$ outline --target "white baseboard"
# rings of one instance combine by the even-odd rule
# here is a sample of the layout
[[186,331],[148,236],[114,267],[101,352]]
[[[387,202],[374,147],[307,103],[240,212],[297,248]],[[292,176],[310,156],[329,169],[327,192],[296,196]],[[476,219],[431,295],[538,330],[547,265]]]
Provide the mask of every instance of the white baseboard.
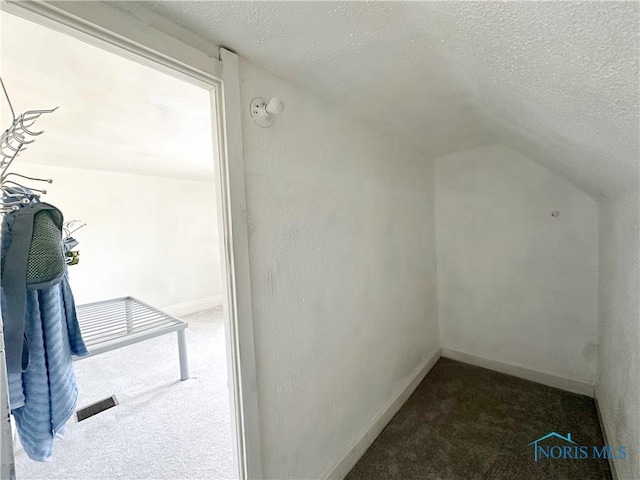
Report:
[[[601,429],[605,445],[614,445],[610,440],[609,431],[606,423],[601,411],[597,396],[597,390],[594,397],[597,414]],[[613,459],[609,458],[608,460],[613,480],[617,480],[621,478],[617,471],[617,464]]]
[[375,417],[359,438],[349,449],[346,455],[337,464],[319,478],[331,479],[342,479],[348,474],[358,461],[400,409],[435,364],[440,357],[440,349],[438,348],[424,363],[417,368],[412,378],[408,383],[399,393],[394,400]]
[[448,358],[513,376],[578,394],[594,397],[594,385],[586,382],[566,378],[499,361],[469,354],[457,351],[449,348],[441,347],[441,353],[442,357]]
[[188,302],[185,302],[168,307],[162,308],[162,310],[170,315],[178,317],[184,315],[194,313],[216,307],[222,304],[222,296],[215,296]]

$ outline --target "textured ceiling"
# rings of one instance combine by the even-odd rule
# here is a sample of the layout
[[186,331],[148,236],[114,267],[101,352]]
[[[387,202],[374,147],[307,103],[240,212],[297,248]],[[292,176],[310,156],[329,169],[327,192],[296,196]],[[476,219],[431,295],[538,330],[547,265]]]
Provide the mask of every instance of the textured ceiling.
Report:
[[[233,50],[252,62],[335,103],[355,115],[377,123],[404,138],[431,157],[498,141],[517,149],[595,195],[611,195],[623,188],[637,188],[639,139],[638,122],[638,2],[198,2],[137,2],[209,41]],[[110,2],[123,9],[131,2]]]
[[[209,95],[207,91],[47,28],[3,12],[0,17],[1,33],[1,72],[17,115],[28,109],[44,109],[59,106],[59,110],[38,120],[37,126],[47,131],[14,164],[19,173],[19,163],[23,162],[212,181],[214,169],[212,145]],[[11,122],[11,116],[5,100],[0,97],[2,124],[8,126]]]

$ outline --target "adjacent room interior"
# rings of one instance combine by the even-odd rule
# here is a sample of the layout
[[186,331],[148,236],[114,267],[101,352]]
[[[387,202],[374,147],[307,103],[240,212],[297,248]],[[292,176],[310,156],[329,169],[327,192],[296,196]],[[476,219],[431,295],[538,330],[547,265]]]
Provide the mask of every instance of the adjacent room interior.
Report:
[[[186,322],[186,367],[181,366],[175,332],[121,347],[112,343],[121,340],[114,303],[89,308],[81,331],[92,356],[74,362],[79,392],[77,415],[69,422],[64,441],[55,442],[53,459],[47,463],[34,462],[25,452],[15,434],[17,478],[228,478],[233,476],[230,415],[215,186],[210,94],[207,90],[14,15],[2,13],[2,78],[15,107],[59,107],[54,113],[37,121],[44,134],[16,159],[11,170],[31,178],[11,177],[17,182],[33,185],[32,177],[53,180],[34,185],[47,191],[41,198],[62,210],[70,234],[77,242],[77,264],[68,264],[69,279],[79,314],[86,304],[130,297],[137,300],[124,306],[139,315],[132,336],[153,333],[158,320],[146,305]],[[113,396],[116,404],[110,409],[83,413],[83,408]],[[104,345],[105,353],[94,356],[95,347]]]
[[[238,79],[224,88],[238,93],[239,108],[225,106],[229,129],[231,217],[246,229],[246,246],[232,258],[251,275],[238,294],[246,300],[237,322],[252,331],[239,361],[256,380],[245,384],[247,429],[254,440],[241,455],[247,470],[241,478],[298,479],[607,479],[640,479],[640,181],[639,4],[635,2],[91,2],[65,2],[36,11],[38,15],[81,19],[174,58],[221,62],[223,69],[238,69]],[[143,414],[137,426],[186,434],[172,440],[172,452],[199,442],[212,469],[226,461],[214,445],[223,423],[217,412],[195,430],[183,427],[180,415],[200,415],[227,401],[204,392],[199,411],[188,392],[213,375],[216,385],[226,386],[226,358],[217,346],[222,310],[211,309],[219,288],[219,257],[199,257],[217,252],[215,207],[193,210],[213,203],[211,162],[197,163],[196,142],[206,116],[198,96],[176,96],[173,86],[161,91],[162,79],[137,82],[133,76],[91,66],[91,53],[65,59],[69,69],[53,66],[58,49],[41,48],[32,68],[52,67],[45,80],[22,65],[24,52],[5,51],[5,44],[20,37],[3,26],[2,76],[16,93],[15,104],[61,106],[45,120],[48,134],[18,160],[25,174],[54,178],[46,197],[88,225],[77,232],[81,262],[69,269],[80,302],[131,294],[187,320],[192,379],[180,383],[175,337],[161,336],[149,354],[133,353],[129,364],[117,364],[118,351],[76,362],[79,381],[102,398],[115,390],[90,372],[119,377],[140,374],[131,364],[144,360],[163,371],[149,378],[163,393],[135,380],[117,396]],[[145,462],[138,478],[173,478],[184,456],[165,453]],[[127,128],[95,110],[113,94],[143,92],[145,101],[122,99]],[[94,416],[114,433],[101,431],[100,444],[133,427],[116,407]],[[60,451],[80,440],[88,419],[73,426],[56,448]],[[255,100],[275,98],[272,111],[261,109],[263,125],[255,119]],[[129,478],[126,471],[104,465],[101,478]],[[141,460],[135,452],[110,451],[114,459]],[[56,479],[47,473],[57,461],[39,466],[38,476]],[[196,304],[208,314],[180,316]],[[236,475],[207,469],[201,476]],[[191,356],[202,353],[201,374]],[[157,423],[145,419],[148,410],[159,414]],[[144,125],[154,130],[150,137],[136,131]],[[204,347],[191,345],[204,330]],[[153,257],[149,237],[160,239]],[[124,211],[137,216],[118,224]],[[58,96],[46,92],[55,86],[60,73]],[[166,392],[188,391],[181,400]],[[162,124],[179,130],[160,133]]]

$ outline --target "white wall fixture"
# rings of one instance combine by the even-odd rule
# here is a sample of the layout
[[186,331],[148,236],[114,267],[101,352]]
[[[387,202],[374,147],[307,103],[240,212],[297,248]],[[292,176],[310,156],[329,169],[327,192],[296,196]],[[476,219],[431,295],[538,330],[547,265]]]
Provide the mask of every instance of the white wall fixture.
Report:
[[263,98],[257,98],[253,99],[250,106],[251,115],[255,123],[262,127],[266,128],[272,125],[273,121],[273,115],[279,115],[284,109],[284,102],[280,99],[276,97],[272,97],[267,104]]

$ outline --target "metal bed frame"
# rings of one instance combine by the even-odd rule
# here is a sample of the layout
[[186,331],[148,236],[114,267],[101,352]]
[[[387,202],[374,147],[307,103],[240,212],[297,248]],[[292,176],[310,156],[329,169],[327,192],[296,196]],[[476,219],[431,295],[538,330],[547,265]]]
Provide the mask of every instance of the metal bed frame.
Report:
[[97,355],[162,335],[177,332],[180,369],[180,379],[184,381],[189,378],[186,339],[186,330],[188,324],[132,297],[123,297],[76,306],[77,314],[81,332],[86,346],[89,351],[89,355],[84,357],[74,357],[74,360],[79,360]]

